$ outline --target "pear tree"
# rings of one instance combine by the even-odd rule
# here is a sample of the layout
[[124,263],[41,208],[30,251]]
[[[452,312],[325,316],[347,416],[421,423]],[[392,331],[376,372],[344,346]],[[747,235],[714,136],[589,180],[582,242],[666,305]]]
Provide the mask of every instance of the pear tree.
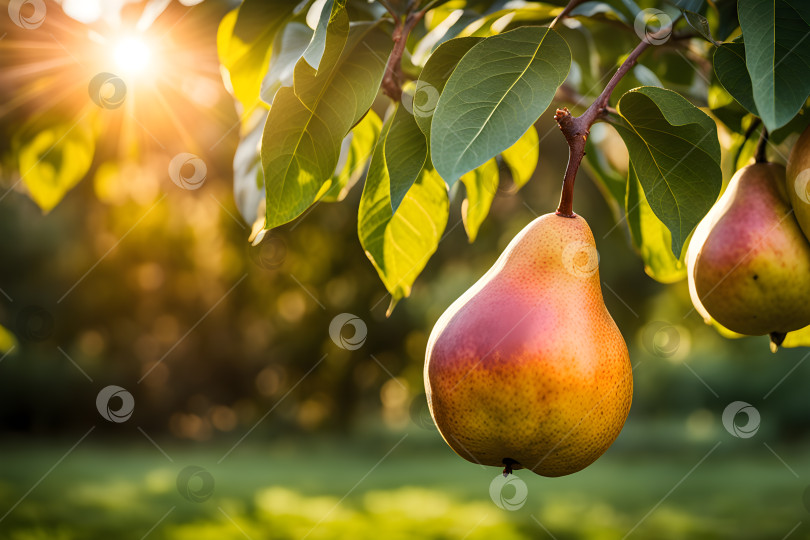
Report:
[[[220,24],[218,43],[222,67],[242,117],[243,156],[254,166],[237,168],[233,183],[242,216],[254,226],[250,241],[261,244],[268,231],[301,218],[319,204],[341,202],[352,189],[362,190],[358,211],[358,240],[391,296],[391,308],[408,293],[445,234],[451,202],[462,198],[463,227],[473,242],[505,175],[520,189],[543,161],[537,146],[546,133],[538,133],[534,125],[543,115],[553,116],[569,147],[569,164],[563,173],[558,215],[574,215],[574,187],[580,166],[586,168],[615,212],[647,274],[666,284],[686,279],[688,248],[695,228],[713,207],[729,178],[768,146],[773,160],[786,162],[784,155],[807,124],[810,87],[810,7],[803,0],[713,0],[532,2],[523,0],[277,0],[244,0]],[[605,139],[621,140],[629,159],[619,166]],[[810,343],[810,331],[797,331],[783,341],[787,347]],[[807,191],[788,189],[794,206],[807,200]],[[708,322],[721,326],[702,309]]]

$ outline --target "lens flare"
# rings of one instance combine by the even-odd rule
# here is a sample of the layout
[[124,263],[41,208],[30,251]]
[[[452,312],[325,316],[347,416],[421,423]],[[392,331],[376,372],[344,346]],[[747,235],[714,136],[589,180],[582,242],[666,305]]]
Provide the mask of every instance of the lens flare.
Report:
[[152,53],[148,44],[142,39],[135,37],[127,37],[118,42],[114,49],[114,58],[116,65],[121,72],[129,74],[135,74],[144,72],[150,66]]

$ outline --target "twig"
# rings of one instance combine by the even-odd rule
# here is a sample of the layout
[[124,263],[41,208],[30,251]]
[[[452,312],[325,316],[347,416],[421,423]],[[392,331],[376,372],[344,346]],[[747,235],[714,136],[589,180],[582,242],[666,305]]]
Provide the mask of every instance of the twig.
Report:
[[549,25],[549,28],[553,28],[559,21],[568,16],[570,12],[574,9],[580,4],[586,0],[570,0],[568,4],[565,7]]
[[569,110],[565,108],[556,110],[555,119],[569,146],[569,158],[564,178],[560,201],[556,214],[565,217],[574,217],[573,206],[573,192],[576,176],[584,154],[585,145],[591,126],[599,119],[609,113],[608,106],[611,94],[620,81],[636,63],[640,55],[646,50],[650,43],[646,40],[639,43],[636,47],[628,56],[610,80],[603,91],[581,116],[577,117],[572,116]]
[[381,86],[383,93],[393,100],[397,102],[401,100],[402,90],[401,91],[402,68],[401,64],[402,58],[407,42],[408,36],[413,29],[421,20],[433,2],[430,3],[422,9],[418,11],[412,11],[421,2],[413,2],[403,25],[401,19],[397,18],[392,38],[395,43],[387,64]]
[[766,153],[769,138],[769,134],[767,128],[763,127],[759,140],[757,144],[755,155],[755,163],[767,163],[768,161]]
[[388,2],[387,0],[377,0],[379,4],[381,4],[388,12],[394,19],[395,23],[402,20],[399,15]]

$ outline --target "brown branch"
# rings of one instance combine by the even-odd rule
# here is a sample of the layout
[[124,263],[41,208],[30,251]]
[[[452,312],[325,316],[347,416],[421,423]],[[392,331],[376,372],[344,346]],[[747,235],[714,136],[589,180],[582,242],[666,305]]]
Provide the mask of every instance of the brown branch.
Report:
[[400,20],[400,16],[399,15],[387,1],[388,0],[377,0],[379,4],[381,4],[388,12],[394,19],[395,21],[399,21]]
[[428,4],[424,9],[417,11],[412,11],[417,7],[420,2],[416,1],[411,4],[411,9],[407,15],[404,23],[397,17],[392,38],[394,42],[394,46],[388,60],[381,86],[383,93],[393,100],[397,102],[401,100],[402,90],[401,91],[402,77],[402,57],[406,47],[408,36],[413,29],[421,20],[432,3]]
[[563,10],[563,11],[558,14],[553,21],[549,24],[549,28],[553,28],[558,22],[569,15],[572,10],[585,1],[586,0],[570,0]]
[[620,81],[636,63],[640,55],[646,50],[650,43],[646,40],[639,43],[636,47],[628,56],[610,80],[603,91],[581,116],[574,117],[567,108],[558,109],[555,115],[555,119],[569,146],[569,158],[564,178],[560,201],[556,214],[565,217],[574,217],[573,206],[573,190],[577,173],[585,152],[585,145],[591,126],[599,119],[607,115],[609,111],[609,100],[613,91]]

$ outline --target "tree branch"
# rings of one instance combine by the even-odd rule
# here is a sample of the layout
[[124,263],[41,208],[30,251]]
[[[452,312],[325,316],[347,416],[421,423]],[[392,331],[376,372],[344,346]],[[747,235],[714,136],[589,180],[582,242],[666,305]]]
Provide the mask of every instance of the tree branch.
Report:
[[399,15],[388,2],[387,0],[377,0],[379,4],[381,4],[388,12],[394,19],[396,23],[396,21],[400,21],[400,17]]
[[574,9],[580,4],[586,0],[570,0],[563,10],[563,11],[558,14],[553,21],[549,24],[549,28],[553,28],[559,21],[568,16],[570,12]]
[[620,81],[636,63],[639,57],[651,43],[647,41],[642,41],[628,56],[610,80],[602,92],[581,116],[577,117],[572,116],[569,110],[565,108],[556,110],[555,119],[569,146],[569,158],[564,177],[560,201],[556,214],[565,217],[574,217],[573,206],[573,189],[578,170],[585,153],[585,144],[592,125],[598,120],[609,113],[609,100],[613,91]]
[[424,9],[417,11],[412,11],[418,7],[420,1],[410,3],[412,4],[403,24],[400,18],[396,18],[393,36],[394,46],[388,60],[381,86],[383,93],[393,100],[397,102],[401,100],[402,91],[401,89],[402,71],[401,60],[406,47],[408,36],[413,29],[421,20],[432,3],[428,4]]

